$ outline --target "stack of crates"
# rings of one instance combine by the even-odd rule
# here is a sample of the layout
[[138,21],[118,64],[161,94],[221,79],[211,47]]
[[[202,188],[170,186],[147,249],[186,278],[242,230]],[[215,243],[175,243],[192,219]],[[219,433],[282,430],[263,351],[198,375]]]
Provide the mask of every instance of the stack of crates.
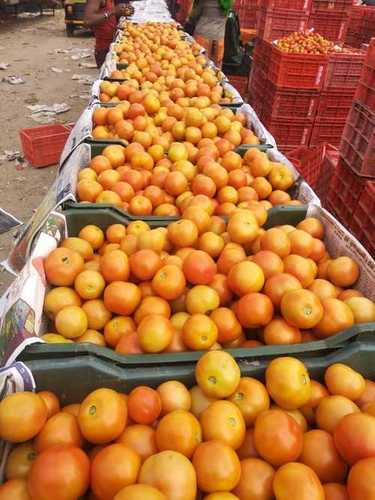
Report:
[[339,150],[340,157],[338,167],[335,171],[327,201],[327,206],[356,236],[371,253],[375,253],[375,132],[375,40],[374,38],[369,47],[353,103],[346,122]]
[[258,4],[258,0],[235,0],[234,7],[235,10],[238,14],[240,22],[240,27],[246,29],[254,29],[256,26],[256,21]]
[[308,27],[313,29],[327,39],[336,42],[344,42],[348,28],[350,10],[353,4],[353,0],[312,0],[312,4],[311,13],[308,24]]
[[259,0],[259,8],[257,20],[257,36],[262,39],[271,41],[276,40],[294,31],[303,31],[307,29],[312,0]]
[[371,38],[375,36],[375,6],[357,5],[351,7],[347,32],[345,42],[352,47],[360,47],[364,44],[368,44]]

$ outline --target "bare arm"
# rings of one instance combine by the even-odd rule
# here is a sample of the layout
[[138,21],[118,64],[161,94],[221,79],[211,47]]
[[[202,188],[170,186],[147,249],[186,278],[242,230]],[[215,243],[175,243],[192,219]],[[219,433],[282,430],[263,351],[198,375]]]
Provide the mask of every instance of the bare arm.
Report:
[[116,16],[120,16],[124,5],[117,5],[114,10],[101,13],[99,12],[101,8],[100,0],[88,0],[86,6],[84,16],[84,22],[87,27],[95,26],[101,24],[107,20],[109,16],[115,15]]

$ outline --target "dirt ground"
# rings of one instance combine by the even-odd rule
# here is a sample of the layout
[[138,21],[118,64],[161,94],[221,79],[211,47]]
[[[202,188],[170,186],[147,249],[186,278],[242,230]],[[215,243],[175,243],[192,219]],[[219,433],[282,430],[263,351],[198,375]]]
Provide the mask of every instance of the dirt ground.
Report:
[[[22,150],[19,138],[19,129],[41,125],[30,118],[31,111],[26,106],[40,104],[67,103],[71,108],[68,112],[56,115],[56,122],[62,123],[75,122],[89,100],[83,96],[90,92],[90,87],[72,79],[73,74],[97,76],[98,70],[80,66],[80,63],[94,63],[93,55],[88,58],[72,60],[74,53],[56,53],[56,49],[93,48],[94,40],[89,34],[77,31],[73,38],[67,38],[65,31],[64,14],[63,10],[57,10],[54,17],[47,15],[26,19],[20,19],[0,24],[0,63],[7,63],[11,65],[5,70],[0,70],[0,93],[1,97],[0,112],[1,131],[0,136],[0,156],[7,150]],[[30,166],[24,168],[13,161],[0,160],[0,206],[23,221],[27,221],[38,206],[56,175],[56,166],[36,169]],[[0,237],[0,261],[6,258],[14,235],[10,232]],[[8,273],[0,270],[0,296],[13,279]],[[2,80],[10,75],[20,76],[25,80],[24,84],[12,85]],[[59,73],[51,70],[52,67],[64,70]]]

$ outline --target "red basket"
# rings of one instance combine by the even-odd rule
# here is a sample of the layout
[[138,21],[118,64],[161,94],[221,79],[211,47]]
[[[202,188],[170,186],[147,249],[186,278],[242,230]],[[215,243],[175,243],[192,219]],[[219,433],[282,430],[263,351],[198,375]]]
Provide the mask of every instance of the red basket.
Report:
[[358,84],[355,98],[370,109],[375,109],[375,39],[370,45],[367,54],[362,70],[362,73]]
[[345,226],[350,228],[352,222],[353,214],[363,193],[366,183],[366,179],[362,178],[355,174],[342,158],[340,158],[332,179],[326,199],[326,205],[329,210],[335,213]]
[[292,162],[309,185],[314,189],[320,174],[320,167],[324,157],[326,145],[324,144],[314,147],[305,147],[303,146],[289,152],[287,156]]
[[306,13],[310,12],[312,0],[260,0],[259,5],[261,8],[276,9],[285,9],[292,10],[305,11]]
[[353,0],[312,0],[312,12],[323,10],[334,11],[339,12],[341,11],[346,12],[350,9],[353,4]]
[[44,167],[58,163],[61,153],[72,128],[74,124],[61,125],[63,124],[54,124],[30,128],[20,129],[20,138],[24,156],[29,163],[35,167]]
[[335,88],[344,89],[355,89],[360,78],[366,54],[363,50],[353,50],[350,52],[343,52],[331,53],[329,56],[323,89],[331,89]]
[[345,119],[341,120],[329,118],[323,118],[319,117],[315,119],[312,130],[310,141],[311,146],[326,142],[331,144],[334,146],[339,146],[345,124]]
[[267,72],[268,74],[271,57],[272,48],[272,44],[257,37],[255,46],[253,52],[253,62],[252,67],[256,66],[257,68],[261,68],[264,72],[266,76]]
[[319,99],[319,95],[317,91],[294,90],[279,89],[270,83],[263,90],[264,102],[263,111],[263,115],[268,117],[290,119],[291,117],[304,118],[311,118],[315,117]]
[[260,9],[257,21],[257,33],[260,38],[271,41],[279,39],[295,31],[303,31],[307,28],[308,20],[308,14],[303,11],[285,10],[287,9],[271,10]]
[[342,121],[346,119],[351,107],[354,96],[354,90],[342,90],[332,89],[334,90],[324,91],[320,94],[317,110],[316,117],[338,119]]
[[375,210],[375,181],[367,181],[363,191],[353,215],[352,226],[351,228],[355,235],[374,258],[375,256],[375,220],[374,216]]
[[250,103],[257,113],[259,115],[261,115],[264,103],[264,92],[267,85],[266,78],[262,69],[254,65],[252,68],[249,79],[248,96],[249,103]]
[[326,56],[322,55],[294,54],[285,53],[279,50],[276,46],[272,45],[272,49],[269,70],[269,79],[275,86],[286,88],[299,89],[320,90],[323,84],[328,60]]
[[314,190],[318,196],[324,206],[327,197],[334,173],[338,163],[339,159],[339,154],[338,149],[333,146],[329,144],[323,144],[326,146],[324,156],[320,166],[319,176],[315,185]]
[[375,112],[355,100],[349,114],[343,134],[340,146],[340,153],[346,160],[354,171],[361,176],[375,177]]
[[308,28],[312,28],[327,39],[336,42],[343,42],[345,39],[348,26],[348,17],[345,13],[333,11],[320,11],[315,13],[311,14],[308,24]]
[[275,138],[279,148],[284,151],[297,148],[299,146],[307,146],[309,143],[313,121],[312,119],[304,118],[294,118],[290,119],[280,118],[272,118],[268,119],[262,118],[266,127]]
[[237,12],[239,17],[240,23],[241,28],[255,28],[256,24],[257,8],[257,0],[236,0],[235,5],[235,9]]
[[248,82],[249,76],[231,75],[227,75],[230,83],[232,86],[236,88],[236,89],[245,100],[247,99],[248,91]]

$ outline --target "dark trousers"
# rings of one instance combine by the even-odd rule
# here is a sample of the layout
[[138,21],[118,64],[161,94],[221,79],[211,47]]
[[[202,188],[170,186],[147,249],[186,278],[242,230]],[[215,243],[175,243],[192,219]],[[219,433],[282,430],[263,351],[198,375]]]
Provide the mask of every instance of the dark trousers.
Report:
[[95,49],[95,58],[98,69],[99,68],[102,66],[105,60],[108,50],[108,48],[104,48],[106,49]]

